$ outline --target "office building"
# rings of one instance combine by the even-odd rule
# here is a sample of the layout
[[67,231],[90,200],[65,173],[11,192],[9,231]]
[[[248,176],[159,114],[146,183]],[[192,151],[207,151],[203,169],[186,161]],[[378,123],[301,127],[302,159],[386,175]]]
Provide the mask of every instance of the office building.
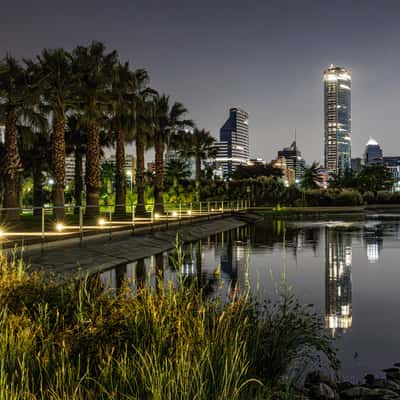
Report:
[[[294,141],[290,146],[285,148],[282,150],[278,151],[278,155],[277,160],[283,157],[286,161],[286,169],[294,171],[295,182],[298,183],[300,182],[302,178],[304,173],[305,163],[304,159],[302,158],[300,150],[298,149],[296,141]],[[289,182],[290,184],[294,182]]]
[[383,157],[383,164],[391,173],[394,179],[393,191],[400,191],[400,156],[387,156]]
[[382,150],[377,141],[372,138],[370,138],[367,143],[366,146],[364,154],[364,164],[365,166],[376,165],[382,165],[383,163],[383,154]]
[[[74,184],[75,178],[75,166],[76,168],[75,159],[75,155],[72,154],[65,157],[65,185],[67,186],[71,186]],[[84,180],[85,175],[86,165],[85,160],[85,156],[83,156],[82,161],[82,176]]]
[[350,69],[335,66],[331,64],[324,72],[324,125],[325,167],[331,175],[342,175],[346,170],[351,168],[351,86],[352,78]]
[[239,165],[247,165],[249,158],[249,142],[248,119],[248,112],[236,107],[229,110],[229,117],[220,130],[220,141],[216,145],[217,153],[216,162],[222,169],[224,177],[229,177]]
[[356,172],[360,170],[362,166],[362,159],[359,157],[355,158],[352,158],[351,161],[351,167],[352,171]]

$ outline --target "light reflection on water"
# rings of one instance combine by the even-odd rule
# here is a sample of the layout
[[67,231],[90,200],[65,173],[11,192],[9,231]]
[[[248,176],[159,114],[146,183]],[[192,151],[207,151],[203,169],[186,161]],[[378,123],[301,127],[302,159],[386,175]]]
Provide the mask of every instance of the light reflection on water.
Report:
[[[400,213],[380,218],[376,216],[359,221],[341,219],[336,221],[331,218],[322,223],[314,220],[290,221],[267,219],[262,223],[233,230],[185,246],[185,259],[180,273],[189,277],[197,277],[208,295],[231,296],[249,287],[261,297],[273,297],[284,270],[287,282],[302,302],[313,304],[324,319],[326,327],[337,340],[342,362],[342,373],[347,379],[357,380],[367,373],[376,373],[400,360],[400,347],[398,342],[400,299],[399,287],[400,279]],[[126,278],[133,289],[145,285],[156,289],[159,280],[177,282],[178,273],[168,254],[161,254],[139,261],[100,274],[105,287],[118,288]]]

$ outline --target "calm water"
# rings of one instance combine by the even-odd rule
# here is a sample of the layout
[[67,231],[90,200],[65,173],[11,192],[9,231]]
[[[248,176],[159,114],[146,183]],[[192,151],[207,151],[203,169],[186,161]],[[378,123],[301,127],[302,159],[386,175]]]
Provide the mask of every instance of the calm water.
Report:
[[[314,304],[316,309],[324,319],[327,328],[337,339],[343,366],[342,373],[347,379],[358,380],[367,372],[378,373],[400,359],[400,214],[369,214],[362,220],[331,218],[317,222],[312,220],[288,221],[270,219],[254,225],[217,235],[185,247],[186,256],[182,272],[190,276],[200,276],[209,294],[230,294],[230,281],[242,291],[248,286],[265,296],[273,296],[275,285],[281,281],[282,273],[285,268],[288,283],[302,302]],[[116,287],[127,277],[133,286],[141,285],[156,286],[157,270],[162,272],[164,281],[176,279],[176,272],[167,253],[102,273],[101,278],[106,286]]]

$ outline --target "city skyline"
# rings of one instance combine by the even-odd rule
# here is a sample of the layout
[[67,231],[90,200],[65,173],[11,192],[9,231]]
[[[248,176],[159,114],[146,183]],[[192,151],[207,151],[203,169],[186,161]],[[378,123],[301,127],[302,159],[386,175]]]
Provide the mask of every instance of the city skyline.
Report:
[[[347,66],[354,72],[353,93],[353,156],[361,156],[368,136],[375,136],[384,149],[391,149],[390,155],[396,155],[400,149],[400,140],[397,134],[397,109],[400,87],[397,71],[400,55],[395,51],[400,30],[397,23],[400,6],[397,1],[383,0],[377,8],[376,1],[330,2],[301,1],[271,1],[264,3],[254,1],[244,10],[237,1],[199,2],[170,1],[167,6],[158,1],[120,2],[117,6],[103,1],[79,3],[73,0],[62,6],[43,0],[40,14],[31,2],[19,0],[3,10],[3,23],[0,30],[3,39],[0,49],[3,55],[8,51],[18,57],[32,57],[43,48],[65,47],[71,49],[76,45],[102,39],[111,48],[115,48],[135,66],[147,68],[152,77],[151,84],[184,103],[199,126],[208,130],[217,138],[227,107],[238,106],[247,110],[252,118],[251,131],[250,154],[272,160],[278,148],[292,141],[297,127],[297,141],[308,163],[317,160],[323,163],[323,92],[321,88],[321,73],[330,63]],[[332,36],[330,26],[341,26]],[[153,13],[156,7],[162,9],[163,13]],[[15,32],[16,20],[20,28]]]

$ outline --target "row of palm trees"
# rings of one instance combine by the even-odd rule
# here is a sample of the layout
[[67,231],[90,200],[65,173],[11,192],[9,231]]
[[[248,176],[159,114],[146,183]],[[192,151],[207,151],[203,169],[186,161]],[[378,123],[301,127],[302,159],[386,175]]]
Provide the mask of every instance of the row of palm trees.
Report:
[[[147,148],[154,146],[155,162],[154,195],[156,212],[163,213],[164,154],[166,145],[176,147],[182,154],[196,158],[196,179],[200,180],[201,160],[212,156],[214,140],[208,132],[195,129],[193,133],[187,133],[186,129],[194,126],[193,120],[186,118],[187,110],[179,101],[172,103],[169,96],[160,94],[149,86],[149,74],[143,69],[132,69],[128,63],[121,62],[116,51],[108,52],[101,42],[93,42],[87,46],[79,46],[70,52],[63,49],[45,50],[33,60],[17,61],[8,54],[0,64],[0,120],[5,126],[5,140],[2,159],[3,205],[9,218],[18,218],[19,196],[23,166],[31,168],[33,179],[39,187],[43,168],[48,168],[54,181],[53,190],[53,203],[55,207],[55,217],[60,221],[64,219],[65,159],[67,152],[74,153],[76,162],[77,178],[82,170],[82,159],[86,156],[86,195],[87,215],[96,216],[99,211],[100,163],[102,144],[113,144],[116,152],[116,196],[117,212],[125,213],[126,192],[124,171],[125,155],[125,143],[134,141],[136,146],[137,168],[136,182],[138,198],[136,210],[138,215],[146,213],[144,201],[144,155]],[[82,205],[83,180],[78,178],[75,184],[75,200],[77,205]],[[49,153],[45,151],[47,142]]]

